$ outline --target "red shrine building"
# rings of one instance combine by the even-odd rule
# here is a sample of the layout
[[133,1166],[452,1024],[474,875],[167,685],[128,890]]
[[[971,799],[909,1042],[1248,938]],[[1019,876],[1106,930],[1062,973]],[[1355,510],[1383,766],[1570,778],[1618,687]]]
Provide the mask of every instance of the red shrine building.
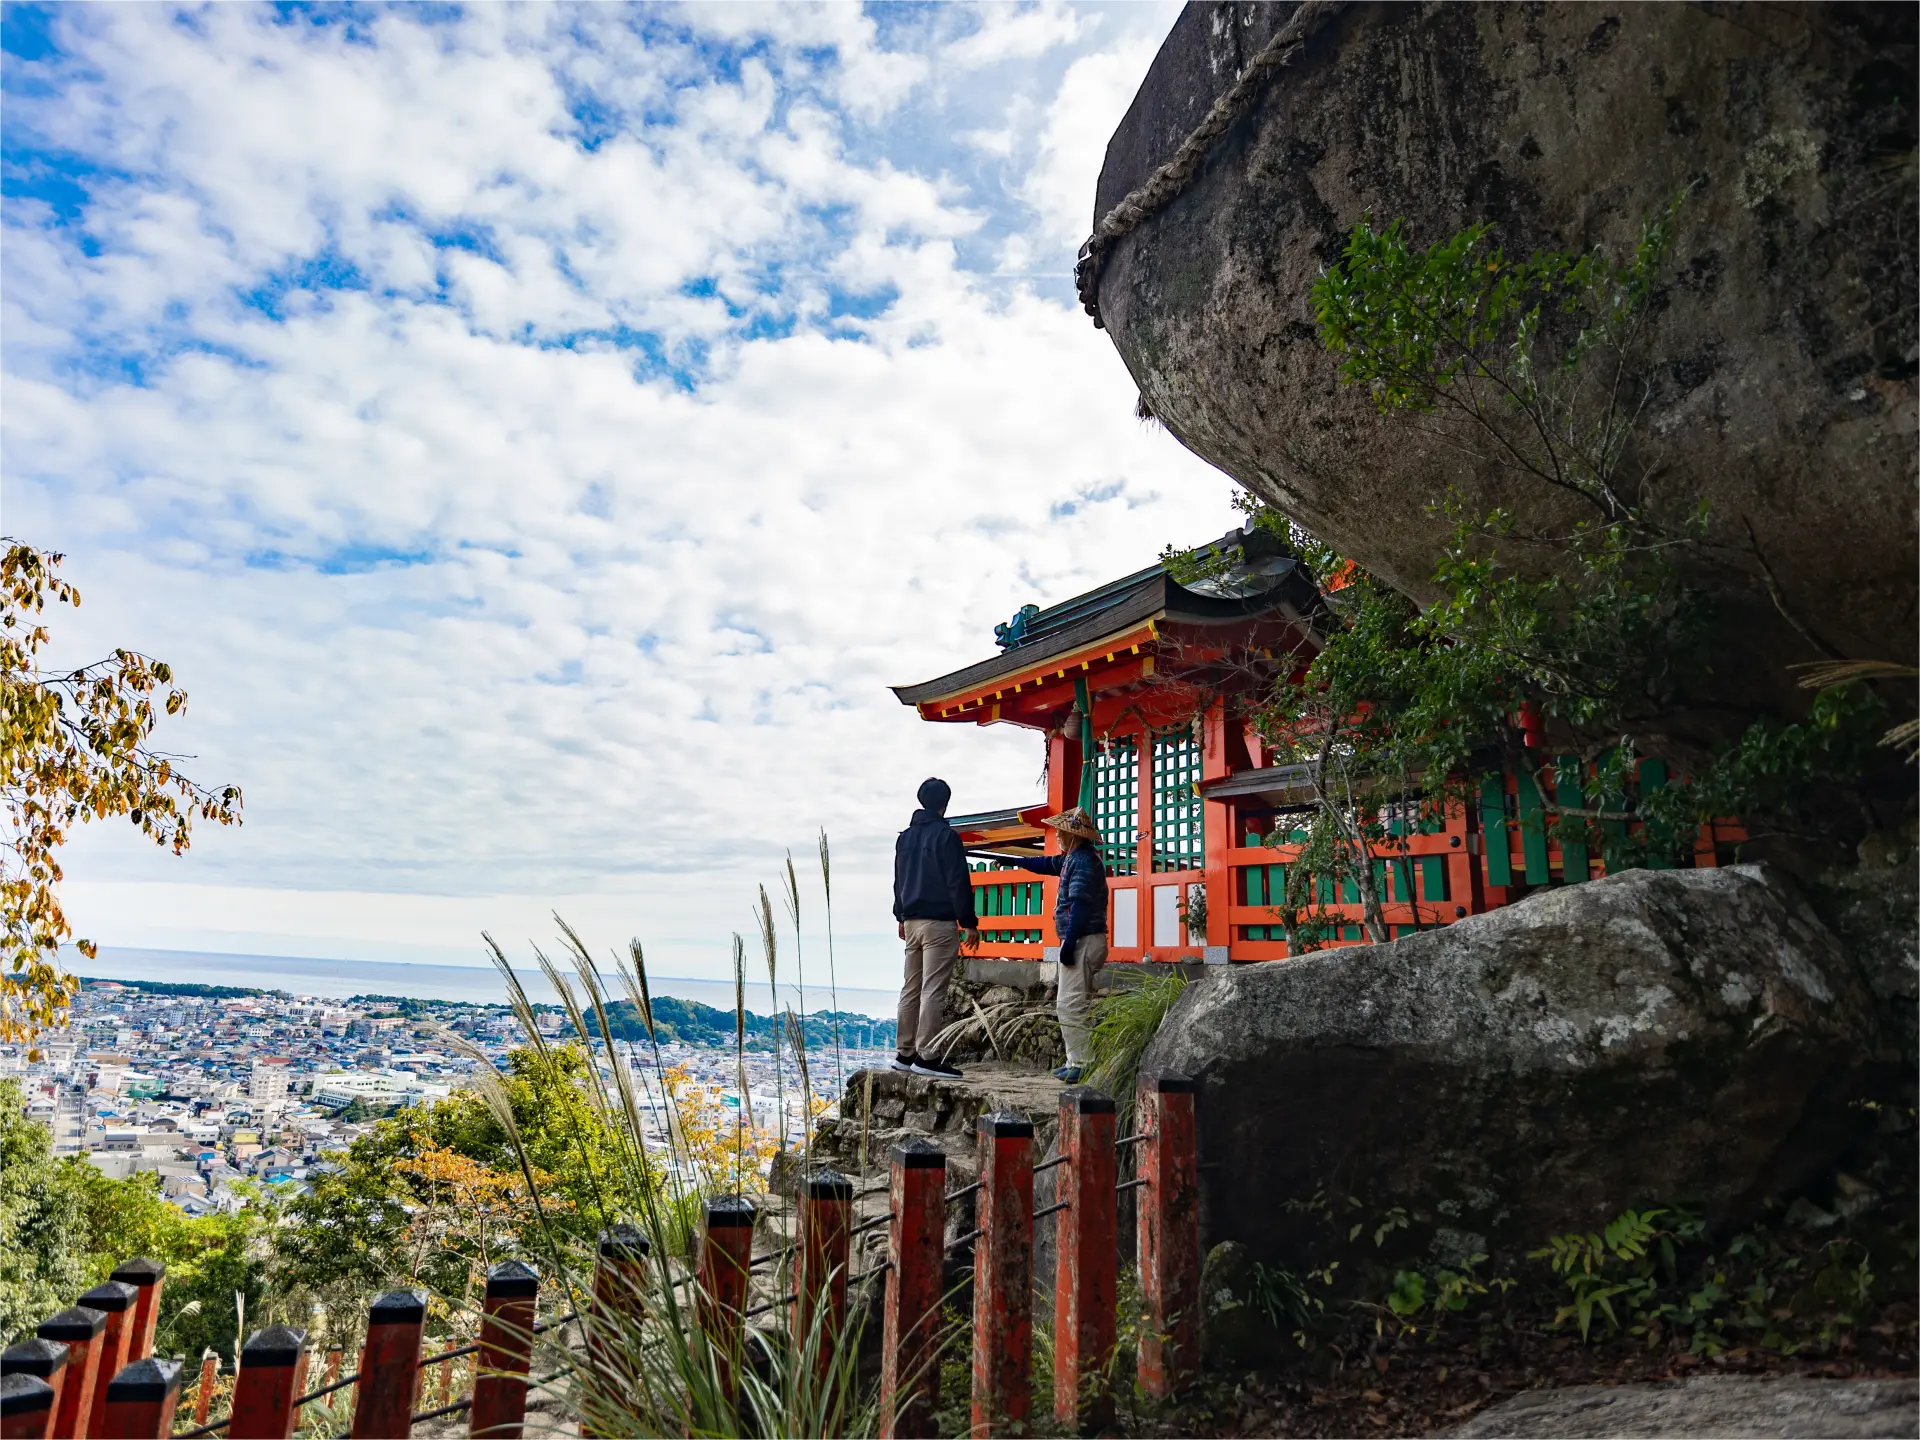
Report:
[[[994,864],[991,856],[1036,855],[1059,845],[1041,818],[1083,803],[1100,829],[1110,882],[1110,958],[1218,963],[1287,959],[1289,950],[1275,906],[1316,795],[1303,766],[1274,764],[1250,721],[1248,701],[1290,660],[1309,664],[1319,648],[1313,615],[1326,613],[1321,595],[1303,570],[1264,533],[1234,531],[1216,549],[1237,557],[1224,574],[1183,584],[1158,564],[1046,609],[1029,606],[995,631],[1000,653],[923,683],[894,687],[897,697],[931,723],[1021,726],[1046,744],[1046,803],[949,818],[975,859],[973,880],[983,939],[975,958],[1034,961],[1051,958],[1054,880]],[[1551,839],[1537,781],[1524,773],[1486,782],[1479,802],[1420,819],[1412,811],[1374,858],[1375,889],[1393,936],[1429,929],[1502,905],[1542,886],[1575,883],[1604,873],[1598,854]],[[1323,946],[1365,943],[1358,886],[1319,876],[1312,894]],[[1738,829],[1703,826],[1692,863],[1713,866]],[[1577,804],[1581,765],[1559,761],[1560,788]],[[1666,783],[1663,763],[1649,759],[1640,765],[1641,788]]]

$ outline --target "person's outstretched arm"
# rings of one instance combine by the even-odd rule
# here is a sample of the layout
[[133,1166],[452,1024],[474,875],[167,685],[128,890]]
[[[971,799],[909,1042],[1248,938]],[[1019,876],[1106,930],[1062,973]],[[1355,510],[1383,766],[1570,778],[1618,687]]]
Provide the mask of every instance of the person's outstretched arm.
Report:
[[1031,858],[1007,857],[1007,862],[1014,867],[1036,873],[1047,875],[1060,875],[1065,858],[1064,854]]

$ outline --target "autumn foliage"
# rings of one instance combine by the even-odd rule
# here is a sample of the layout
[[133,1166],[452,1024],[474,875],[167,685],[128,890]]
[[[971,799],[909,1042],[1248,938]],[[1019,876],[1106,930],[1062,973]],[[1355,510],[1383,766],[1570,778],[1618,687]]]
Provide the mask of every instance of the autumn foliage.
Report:
[[[78,607],[80,592],[58,574],[63,555],[7,540],[0,561],[0,742],[4,747],[5,836],[0,848],[0,1042],[21,1042],[62,1021],[78,985],[57,966],[58,947],[73,934],[55,889],[64,875],[56,855],[76,823],[121,816],[175,855],[188,849],[193,820],[238,824],[242,800],[238,787],[203,788],[175,769],[175,758],[147,746],[160,714],[180,716],[188,702],[166,663],[135,651],[117,648],[109,657],[71,670],[42,670],[40,658],[51,636],[42,618],[48,603]],[[95,947],[83,938],[77,948],[91,958]]]

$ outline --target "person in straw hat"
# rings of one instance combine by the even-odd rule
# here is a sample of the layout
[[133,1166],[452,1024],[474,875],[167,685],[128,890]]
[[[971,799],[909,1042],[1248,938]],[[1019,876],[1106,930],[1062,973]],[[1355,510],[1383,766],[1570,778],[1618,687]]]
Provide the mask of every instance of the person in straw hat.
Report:
[[1063,849],[1060,854],[1034,858],[1014,858],[1011,863],[1030,872],[1059,876],[1053,925],[1059,938],[1057,1014],[1066,1049],[1066,1064],[1052,1073],[1068,1084],[1078,1083],[1089,1060],[1089,1018],[1095,977],[1107,960],[1108,881],[1100,848],[1101,835],[1084,808],[1076,806],[1044,821],[1059,833]]

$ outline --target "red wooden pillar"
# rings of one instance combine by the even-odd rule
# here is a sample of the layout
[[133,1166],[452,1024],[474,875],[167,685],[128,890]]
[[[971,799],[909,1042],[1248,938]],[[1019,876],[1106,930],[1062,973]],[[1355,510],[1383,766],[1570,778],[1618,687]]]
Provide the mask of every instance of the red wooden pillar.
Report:
[[1069,1203],[1056,1219],[1057,1265],[1055,1292],[1055,1417],[1063,1425],[1095,1432],[1113,1424],[1113,1396],[1103,1370],[1114,1351],[1116,1339],[1117,1278],[1116,1106],[1112,1099],[1091,1088],[1074,1088],[1061,1093],[1059,1108],[1060,1153],[1066,1160],[1060,1179],[1061,1198]]
[[836,1350],[846,1314],[846,1285],[850,1254],[850,1215],[853,1187],[847,1176],[831,1170],[811,1174],[805,1180],[793,1330],[797,1344],[804,1344],[810,1335],[816,1348],[817,1364],[823,1372]]
[[698,1264],[697,1309],[701,1330],[714,1350],[723,1390],[733,1396],[744,1340],[743,1330],[756,1211],[751,1203],[740,1196],[707,1200]]
[[916,1137],[890,1148],[889,1272],[886,1283],[881,1378],[880,1419],[882,1440],[924,1440],[935,1435],[934,1420],[939,1388],[939,1335],[944,1253],[946,1156],[936,1145]]
[[1153,730],[1144,720],[1139,723],[1137,734],[1136,874],[1139,890],[1139,940],[1143,957],[1154,949],[1152,917],[1153,851]]
[[1445,923],[1485,910],[1483,869],[1475,860],[1472,852],[1473,834],[1469,829],[1467,807],[1457,799],[1448,799],[1445,810],[1444,833],[1449,847],[1446,858],[1446,867],[1451,900],[1435,896],[1428,897],[1433,906],[1436,920]]
[[304,1330],[274,1324],[248,1338],[242,1350],[231,1404],[228,1440],[287,1440],[294,1428],[294,1401],[304,1388],[307,1366]]
[[1201,1268],[1194,1081],[1185,1076],[1164,1075],[1146,1083],[1138,1108],[1149,1137],[1142,1145],[1141,1167],[1147,1183],[1140,1193],[1137,1229],[1139,1268],[1146,1299],[1146,1325],[1138,1349],[1138,1375],[1147,1394],[1161,1398],[1199,1377],[1202,1320],[1200,1284]]
[[[1081,751],[1077,718],[1071,725],[1071,733],[1056,732],[1048,737],[1047,801],[1049,812],[1058,814],[1077,803],[1081,769]],[[1042,896],[1041,913],[1047,918],[1046,929],[1049,944],[1058,944],[1059,938],[1052,930],[1052,918],[1057,895],[1058,877],[1042,877]],[[1042,827],[1046,830],[1043,845],[1045,854],[1059,854],[1060,840],[1058,832],[1050,827]]]
[[164,1263],[146,1258],[136,1258],[123,1263],[111,1272],[110,1279],[130,1285],[137,1291],[127,1354],[128,1361],[145,1358],[152,1353],[160,1302],[166,1271]]
[[53,1433],[67,1440],[83,1440],[87,1436],[96,1386],[105,1386],[99,1378],[102,1342],[107,1321],[106,1314],[89,1308],[75,1307],[57,1313],[38,1326],[37,1337],[66,1345],[69,1357],[56,1411]]
[[982,1188],[977,1201],[978,1238],[974,1253],[974,1335],[972,1369],[971,1434],[977,1438],[1023,1431],[1031,1408],[1031,1267],[1033,1220],[1033,1126],[1026,1118],[1007,1113],[982,1115],[978,1122]]
[[177,1361],[148,1357],[125,1365],[102,1391],[101,1422],[95,1434],[105,1440],[157,1440],[170,1435],[181,1386],[182,1365]]
[[[1222,962],[1229,958],[1232,935],[1229,908],[1235,901],[1232,872],[1226,857],[1227,850],[1242,843],[1245,837],[1232,834],[1233,805],[1206,800],[1202,805],[1203,861],[1207,898],[1207,921],[1204,939],[1208,958]],[[1202,782],[1222,779],[1248,763],[1239,720],[1229,721],[1224,699],[1215,699],[1202,716]]]
[[521,1261],[506,1261],[490,1266],[487,1275],[469,1419],[469,1436],[485,1436],[497,1440],[520,1440],[525,1413],[539,1280],[537,1270]]
[[100,1435],[108,1385],[126,1364],[131,1337],[137,1291],[125,1282],[109,1280],[83,1294],[78,1301],[80,1307],[99,1311],[106,1316],[106,1325],[99,1342],[100,1353],[95,1373],[94,1395],[85,1434]]
[[423,1290],[405,1289],[383,1293],[370,1305],[366,1336],[359,1365],[354,1414],[349,1436],[355,1440],[392,1440],[410,1435],[412,1408],[418,1379],[427,1297]]
[[217,1354],[210,1349],[204,1352],[196,1390],[193,1411],[195,1429],[207,1424],[219,1363]]
[[38,1380],[47,1387],[48,1393],[29,1402],[23,1390],[17,1408],[20,1428],[6,1428],[6,1435],[50,1436],[69,1365],[69,1347],[61,1342],[35,1337],[16,1343],[0,1355],[0,1376]]
[[57,1389],[39,1376],[9,1369],[0,1378],[0,1440],[44,1440],[51,1435],[57,1404]]

